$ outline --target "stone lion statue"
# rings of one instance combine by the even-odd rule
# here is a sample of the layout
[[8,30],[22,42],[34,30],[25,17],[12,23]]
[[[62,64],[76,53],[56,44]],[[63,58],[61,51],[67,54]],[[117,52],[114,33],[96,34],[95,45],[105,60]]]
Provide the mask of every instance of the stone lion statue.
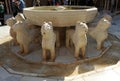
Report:
[[42,49],[43,61],[46,61],[47,57],[46,51],[49,50],[50,52],[50,61],[54,61],[55,59],[55,45],[56,39],[56,35],[53,30],[52,22],[47,22],[49,23],[45,22],[44,23],[41,28],[42,42]]
[[18,44],[16,38],[16,33],[13,29],[13,25],[17,22],[14,17],[7,19],[6,22],[7,25],[10,26],[10,35],[13,39],[13,45],[17,45]]
[[76,24],[75,30],[71,29],[67,30],[66,33],[66,47],[69,47],[70,43],[70,41],[72,41],[74,45],[75,49],[75,51],[74,55],[77,60],[79,60],[80,59],[80,49],[82,54],[81,55],[84,59],[85,58],[85,54],[87,42],[87,38],[86,34],[88,31],[88,27],[85,23],[81,22],[78,21]]
[[35,38],[38,32],[38,30],[34,29],[30,30],[27,26],[28,25],[24,22],[17,22],[13,27],[13,29],[16,33],[16,37],[18,44],[19,42],[20,48],[20,52],[18,53],[22,54],[26,54],[30,52],[29,48],[31,43]]
[[97,44],[97,49],[100,50],[103,48],[104,48],[104,44],[103,44],[105,40],[106,38],[107,40],[108,34],[108,30],[107,32],[108,29],[111,25],[112,17],[111,16],[106,14],[107,15],[102,16],[104,17],[100,19],[96,27],[92,30],[91,30],[89,34],[93,37],[92,38],[96,40]]

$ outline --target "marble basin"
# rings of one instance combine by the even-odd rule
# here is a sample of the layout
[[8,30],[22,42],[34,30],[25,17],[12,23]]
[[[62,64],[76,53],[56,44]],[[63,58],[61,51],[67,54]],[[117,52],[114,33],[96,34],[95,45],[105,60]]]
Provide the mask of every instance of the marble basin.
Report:
[[25,8],[23,12],[26,18],[32,22],[33,24],[41,26],[45,20],[46,22],[51,21],[53,24],[53,26],[58,27],[65,27],[74,26],[78,20],[79,21],[88,23],[90,22],[94,19],[97,13],[98,12],[96,7],[84,6],[43,6],[39,7],[33,7]]

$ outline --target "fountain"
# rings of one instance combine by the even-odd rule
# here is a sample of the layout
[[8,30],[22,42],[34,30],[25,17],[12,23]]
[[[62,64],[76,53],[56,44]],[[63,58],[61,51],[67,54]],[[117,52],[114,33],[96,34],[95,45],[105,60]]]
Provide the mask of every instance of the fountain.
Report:
[[[17,73],[14,71],[7,68],[12,67],[12,68],[17,71],[23,71],[21,72],[16,72],[19,74],[23,74],[30,73],[26,75],[37,76],[42,76],[59,75],[57,76],[69,75],[73,73],[76,67],[77,66],[83,63],[93,61],[102,57],[105,53],[111,46],[111,44],[109,41],[105,41],[105,38],[106,40],[107,35],[99,42],[101,43],[106,42],[101,46],[104,46],[104,49],[97,50],[96,48],[97,46],[96,42],[97,38],[93,39],[87,34],[85,33],[89,32],[89,28],[86,23],[90,23],[93,21],[97,14],[97,8],[93,7],[85,6],[44,6],[40,7],[35,7],[25,8],[24,10],[24,14],[26,18],[26,20],[21,21],[17,24],[15,24],[13,28],[19,35],[17,38],[20,42],[19,44],[21,45],[19,48],[19,45],[10,47],[12,52],[21,60],[28,64],[22,65],[23,64],[17,65],[17,64],[12,61],[10,61],[14,63],[8,66],[3,66],[6,68],[12,73]],[[67,35],[71,36],[73,36],[72,40],[74,45],[80,44],[80,46],[84,43],[86,45],[83,45],[84,47],[78,47],[82,50],[83,58],[79,58],[75,59],[76,55],[74,57],[74,52],[76,48],[74,50],[74,46],[70,47],[65,46],[65,42]],[[30,43],[32,41],[36,41],[37,38],[40,38],[39,42],[41,43],[39,44],[35,44]],[[107,33],[106,29],[108,29],[110,25],[107,25],[105,32],[102,30],[99,32]],[[73,31],[73,34],[70,32],[66,35],[67,30],[69,30]],[[47,54],[46,56],[45,54],[46,50],[51,50]],[[29,46],[28,43],[24,46],[25,41],[29,41],[29,42]],[[76,42],[78,38],[81,42],[76,43]],[[77,36],[80,32],[81,33],[80,38]],[[55,41],[59,44],[55,47]],[[29,53],[25,55],[21,55],[21,53]],[[48,58],[46,58],[50,56],[53,57],[52,59]],[[81,37],[85,40],[84,41],[80,39]],[[103,22],[107,20],[101,19]],[[74,29],[80,30],[78,31],[74,31]],[[21,35],[21,30],[24,31]],[[49,42],[46,42],[46,37],[48,38],[47,41]],[[88,69],[93,71],[93,68]],[[49,36],[52,36],[50,37],[54,40],[51,40]],[[47,44],[51,44],[49,46],[45,45]],[[66,69],[65,73],[62,71]],[[30,48],[30,52],[28,48],[28,46]],[[77,54],[77,57],[79,57],[79,54]],[[22,49],[19,53],[20,48]],[[28,66],[31,66],[32,63],[32,68]],[[41,39],[41,35],[42,33],[42,37]],[[20,35],[21,37],[21,41],[20,39]],[[45,60],[48,59],[50,60]],[[53,61],[55,62],[50,62]]]

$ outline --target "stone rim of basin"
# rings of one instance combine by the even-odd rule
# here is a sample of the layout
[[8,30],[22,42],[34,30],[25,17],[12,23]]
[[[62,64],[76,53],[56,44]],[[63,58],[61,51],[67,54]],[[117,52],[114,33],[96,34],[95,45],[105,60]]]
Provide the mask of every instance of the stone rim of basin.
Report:
[[[51,21],[52,22],[54,27],[66,27],[75,26],[75,23],[78,21],[88,23],[92,21],[93,21],[93,20],[97,14],[98,11],[96,7],[86,6],[43,6],[39,7],[33,7],[25,8],[23,12],[27,19],[31,21],[32,23],[36,25],[41,26],[43,22],[47,21]],[[64,8],[77,8],[75,9],[66,9]]]
[[28,10],[33,11],[40,11],[38,12],[43,11],[41,12],[46,11],[44,12],[48,11],[54,12],[58,11],[56,12],[61,11],[80,11],[87,10],[85,11],[90,10],[92,10],[93,8],[93,10],[97,8],[93,6],[40,6],[38,7],[32,7],[24,8],[24,10],[26,10],[30,11]]

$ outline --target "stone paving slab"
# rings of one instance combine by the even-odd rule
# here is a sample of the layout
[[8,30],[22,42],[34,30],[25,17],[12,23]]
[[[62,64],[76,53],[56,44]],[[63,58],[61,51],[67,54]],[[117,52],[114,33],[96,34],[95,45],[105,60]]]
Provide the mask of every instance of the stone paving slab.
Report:
[[117,73],[112,70],[106,70],[108,71],[97,72],[99,73],[88,75],[90,76],[83,77],[85,81],[120,81],[120,77]]
[[85,81],[81,78],[74,78],[76,79],[71,79],[59,80],[57,81]]
[[114,70],[120,77],[120,61],[119,61],[116,66],[116,67],[113,68],[113,72]]
[[58,80],[52,79],[45,78],[35,77],[28,77],[26,76],[20,79],[22,80],[19,81],[56,81]]
[[84,79],[79,75],[75,76],[69,77],[64,77],[64,79],[62,80],[57,80],[60,81],[84,81]]
[[120,75],[120,67],[116,67],[118,68],[114,68],[113,70]]
[[0,81],[19,81],[22,76],[20,75],[16,75],[8,73],[3,67],[0,67]]
[[8,73],[4,68],[0,67],[0,77],[2,77],[4,79],[12,75]]
[[1,77],[0,77],[0,81],[6,81]]
[[3,80],[8,81],[20,81],[21,77],[22,76],[17,76],[13,75],[15,76],[10,76]]

